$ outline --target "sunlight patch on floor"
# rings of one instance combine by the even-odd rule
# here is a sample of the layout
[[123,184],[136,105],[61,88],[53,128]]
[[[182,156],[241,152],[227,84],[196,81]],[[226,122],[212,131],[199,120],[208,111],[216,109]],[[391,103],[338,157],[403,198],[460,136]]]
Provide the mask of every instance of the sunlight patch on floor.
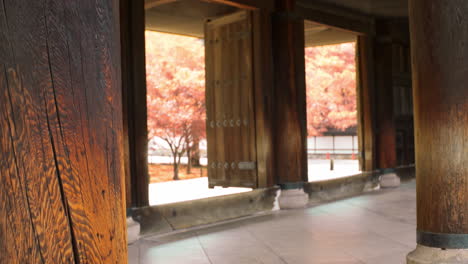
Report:
[[202,177],[200,178],[166,182],[150,184],[149,189],[149,195],[150,205],[158,205],[193,200],[212,197],[245,192],[251,191],[251,188],[234,188],[232,187],[228,188],[216,187],[212,189],[208,188],[208,177]]

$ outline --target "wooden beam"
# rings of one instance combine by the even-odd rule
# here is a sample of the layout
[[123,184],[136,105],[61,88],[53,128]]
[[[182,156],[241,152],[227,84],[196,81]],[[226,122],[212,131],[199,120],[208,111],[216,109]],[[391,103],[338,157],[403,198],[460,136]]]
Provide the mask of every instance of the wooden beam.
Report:
[[241,9],[252,10],[258,9],[269,10],[271,11],[274,10],[274,1],[270,0],[202,0],[202,1],[220,4],[223,4],[239,8]]
[[144,5],[144,9],[146,10],[159,6],[175,2],[180,0],[145,0]]
[[325,4],[317,3],[314,1],[297,1],[296,13],[303,18],[311,21],[338,29],[345,30],[360,35],[375,35],[375,26],[374,19],[369,16],[357,13],[353,11]]
[[27,0],[3,1],[0,8],[0,143],[0,263],[121,263],[127,259],[123,168],[121,82],[118,2],[113,0],[91,1],[56,1],[50,4],[36,3]]
[[126,179],[127,207],[140,207],[149,205],[149,200],[148,143],[147,120],[146,89],[145,39],[145,22],[143,1],[127,0],[121,1],[121,26],[122,66],[124,122],[124,131]]

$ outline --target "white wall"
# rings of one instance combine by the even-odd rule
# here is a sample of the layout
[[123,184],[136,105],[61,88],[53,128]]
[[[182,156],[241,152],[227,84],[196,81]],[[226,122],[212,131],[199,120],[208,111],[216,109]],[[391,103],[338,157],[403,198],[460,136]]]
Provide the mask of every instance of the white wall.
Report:
[[307,146],[309,154],[324,154],[328,153],[333,154],[333,153],[338,154],[352,154],[354,151],[355,155],[358,151],[358,140],[357,136],[319,136],[315,137],[311,137],[307,139]]

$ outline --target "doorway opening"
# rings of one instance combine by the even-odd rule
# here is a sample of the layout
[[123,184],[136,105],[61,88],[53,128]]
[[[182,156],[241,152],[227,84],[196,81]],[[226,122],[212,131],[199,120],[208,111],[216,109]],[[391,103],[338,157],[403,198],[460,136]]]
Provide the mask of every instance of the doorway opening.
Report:
[[357,111],[356,80],[356,35],[351,33],[305,20],[305,54],[306,76],[307,112],[307,127],[308,177],[309,181],[318,181],[339,178],[359,174],[360,170],[358,154],[359,149],[357,129],[358,125]]
[[239,12],[239,8],[201,1],[182,1],[175,1],[149,1],[145,8],[146,23],[145,27],[147,87],[148,133],[148,163],[150,180],[149,191],[149,205],[158,205],[251,191],[251,188],[213,186],[209,183],[208,174],[209,169],[208,162],[206,83],[205,51],[206,45],[205,36],[207,21],[226,16]]

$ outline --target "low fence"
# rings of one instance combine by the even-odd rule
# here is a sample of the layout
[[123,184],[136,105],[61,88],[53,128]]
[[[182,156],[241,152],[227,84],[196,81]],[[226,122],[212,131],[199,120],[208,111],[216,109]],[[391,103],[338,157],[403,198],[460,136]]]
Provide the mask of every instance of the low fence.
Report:
[[309,158],[327,158],[354,159],[358,157],[359,151],[358,138],[356,135],[344,136],[336,136],[333,135],[329,136],[319,136],[311,137],[307,139],[307,150]]
[[[359,152],[358,137],[355,135],[339,136],[332,135],[328,136],[315,136],[307,139],[307,149],[308,157],[312,159],[327,159],[331,158],[340,159],[357,159]],[[149,150],[149,163],[171,163],[171,152],[165,142],[161,141],[153,142],[150,152]],[[202,159],[206,157],[206,141],[202,140],[200,143],[200,154]],[[186,158],[182,158],[182,163],[186,163]]]

